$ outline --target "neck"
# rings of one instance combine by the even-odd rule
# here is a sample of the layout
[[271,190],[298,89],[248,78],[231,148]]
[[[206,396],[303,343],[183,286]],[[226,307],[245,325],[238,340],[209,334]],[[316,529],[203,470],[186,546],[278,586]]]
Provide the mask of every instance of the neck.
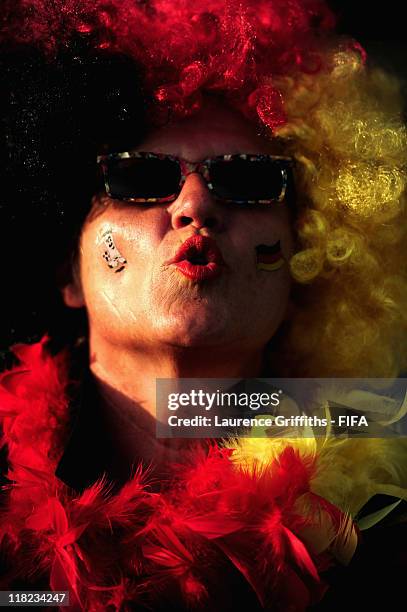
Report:
[[91,339],[91,369],[98,383],[102,396],[115,404],[119,404],[121,410],[132,410],[135,405],[142,406],[144,411],[155,418],[156,378],[172,379],[187,378],[247,378],[259,376],[262,372],[263,358],[263,351],[259,349],[238,350],[222,347],[189,347],[163,346],[158,349],[124,349],[98,339]]
[[156,378],[246,378],[259,376],[262,370],[263,358],[262,351],[223,350],[219,348],[186,348],[162,346],[159,351],[137,350],[123,350],[100,341],[94,342],[91,336],[91,370],[94,375],[101,399],[100,406],[106,426],[113,440],[117,442],[118,453],[116,459],[125,469],[127,465],[141,459],[165,473],[166,467],[170,462],[176,460],[177,453],[197,440],[173,439],[161,440],[156,438]]

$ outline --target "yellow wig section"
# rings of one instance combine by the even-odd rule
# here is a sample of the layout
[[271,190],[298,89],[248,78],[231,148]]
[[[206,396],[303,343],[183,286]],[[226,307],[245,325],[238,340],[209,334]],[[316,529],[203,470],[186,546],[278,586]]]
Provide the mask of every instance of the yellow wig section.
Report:
[[407,132],[401,118],[402,108],[397,80],[380,70],[370,70],[365,67],[359,53],[344,44],[326,52],[325,69],[316,75],[279,78],[278,86],[284,93],[289,122],[275,134],[296,161],[296,187],[298,204],[297,227],[297,250],[290,262],[292,275],[296,282],[293,291],[293,314],[281,346],[274,351],[273,371],[292,376],[365,376],[392,377],[407,369],[407,239],[406,188]]

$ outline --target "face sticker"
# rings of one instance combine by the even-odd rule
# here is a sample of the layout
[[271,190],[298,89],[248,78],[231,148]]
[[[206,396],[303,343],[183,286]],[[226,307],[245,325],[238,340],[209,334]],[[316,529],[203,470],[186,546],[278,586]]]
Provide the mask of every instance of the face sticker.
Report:
[[285,261],[282,254],[280,243],[278,240],[275,244],[271,245],[267,245],[261,244],[255,247],[256,253],[256,266],[258,270],[275,271],[279,269],[284,265]]
[[107,263],[108,267],[113,270],[117,273],[122,271],[127,263],[127,261],[121,254],[117,248],[115,244],[113,238],[112,231],[113,230],[109,229],[102,233],[100,242],[103,248],[103,257]]

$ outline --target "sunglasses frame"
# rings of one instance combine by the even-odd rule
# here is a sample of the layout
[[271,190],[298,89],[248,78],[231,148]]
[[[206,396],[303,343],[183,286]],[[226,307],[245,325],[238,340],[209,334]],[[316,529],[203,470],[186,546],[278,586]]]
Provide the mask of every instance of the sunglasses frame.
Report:
[[[261,154],[225,154],[206,159],[200,162],[192,162],[172,155],[140,151],[127,151],[107,154],[97,156],[97,164],[101,166],[103,173],[105,189],[108,196],[112,198],[130,202],[151,204],[156,203],[166,203],[173,202],[178,196],[188,176],[193,173],[198,173],[205,179],[208,189],[219,199],[227,203],[246,204],[264,204],[281,203],[284,199],[286,195],[288,183],[288,175],[287,168],[292,167],[294,162],[293,158],[284,156]],[[165,159],[175,162],[179,165],[181,172],[178,192],[164,197],[139,198],[135,197],[125,197],[117,198],[111,193],[108,178],[108,173],[109,163],[116,160],[131,159],[131,158],[142,159]],[[229,162],[237,159],[247,160],[254,162],[267,160],[281,163],[282,183],[282,189],[278,198],[266,199],[227,199],[217,195],[210,178],[210,169],[213,164],[220,161]]]

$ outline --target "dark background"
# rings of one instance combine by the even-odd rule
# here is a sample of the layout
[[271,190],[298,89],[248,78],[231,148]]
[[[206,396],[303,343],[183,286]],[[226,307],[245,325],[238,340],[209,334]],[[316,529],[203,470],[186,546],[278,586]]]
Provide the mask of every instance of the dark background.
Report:
[[349,34],[358,40],[365,48],[372,60],[386,68],[397,73],[401,78],[406,78],[407,74],[406,58],[407,54],[407,24],[405,15],[406,5],[402,2],[357,1],[329,0],[329,4],[338,17],[338,25],[337,29],[340,33]]

